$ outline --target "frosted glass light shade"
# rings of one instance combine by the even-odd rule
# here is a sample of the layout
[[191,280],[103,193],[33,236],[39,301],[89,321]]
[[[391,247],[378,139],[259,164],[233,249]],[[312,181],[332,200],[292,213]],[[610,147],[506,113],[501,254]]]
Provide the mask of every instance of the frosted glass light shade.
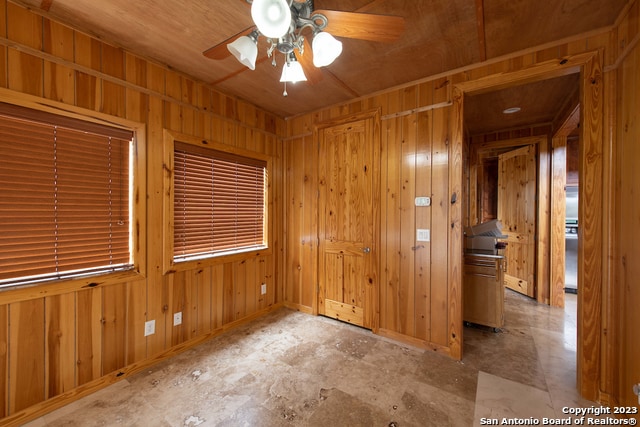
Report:
[[292,60],[285,63],[281,77],[280,82],[288,82],[295,83],[299,81],[306,81],[307,79],[302,68],[301,64],[296,60]]
[[320,32],[314,36],[312,44],[313,58],[313,62],[316,67],[322,67],[330,64],[342,53],[342,43],[336,39],[330,34],[325,32]]
[[255,64],[257,57],[257,52],[258,50],[256,40],[255,40],[248,36],[241,36],[233,42],[227,45],[227,48],[239,62],[246,66],[251,70],[255,70]]
[[291,11],[286,0],[253,0],[251,11],[252,18],[261,34],[269,38],[279,38],[287,33],[291,24]]

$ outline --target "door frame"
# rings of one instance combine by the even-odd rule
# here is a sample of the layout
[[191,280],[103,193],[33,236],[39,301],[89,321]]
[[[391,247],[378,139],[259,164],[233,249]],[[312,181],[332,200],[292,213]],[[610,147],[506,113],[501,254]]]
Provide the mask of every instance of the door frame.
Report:
[[[534,298],[539,302],[549,304],[549,291],[550,275],[549,271],[550,247],[549,243],[551,236],[549,224],[550,180],[550,147],[546,135],[525,137],[475,144],[470,147],[469,200],[479,200],[482,195],[482,190],[479,182],[481,178],[480,166],[483,159],[513,149],[529,145],[534,145],[536,150],[536,197],[537,201],[536,212],[534,287]],[[478,222],[480,211],[480,203],[475,202],[476,209],[470,210],[469,220],[472,225]]]
[[[597,50],[563,57],[547,61],[516,71],[491,75],[481,79],[455,84],[453,90],[453,120],[452,149],[461,153],[465,145],[464,134],[464,95],[482,93],[580,72],[580,108],[582,120],[579,155],[579,180],[582,184],[579,190],[579,219],[581,244],[578,251],[578,279],[581,289],[578,296],[577,359],[577,389],[584,398],[597,401],[604,397],[600,385],[606,383],[613,373],[602,368],[602,363],[613,343],[602,326],[611,323],[610,299],[603,300],[603,294],[607,296],[613,273],[605,268],[610,254],[610,247],[604,248],[607,230],[611,230],[612,206],[604,206],[605,190],[610,183],[607,178],[612,166],[611,161],[607,156],[609,149],[604,143],[604,89],[603,50]],[[449,184],[453,188],[461,188],[464,180],[462,165],[450,165],[453,182]],[[461,271],[462,267],[462,250],[452,260],[450,272]],[[452,294],[451,306],[462,307],[462,294]],[[461,248],[461,242],[452,242],[450,250]],[[456,272],[453,286],[457,287],[461,279]],[[461,325],[457,331],[462,337],[463,329]],[[608,313],[607,318],[603,320],[603,312]]]
[[[380,185],[381,175],[380,161],[381,145],[381,126],[380,109],[379,108],[347,115],[315,123],[313,129],[313,141],[317,146],[318,156],[321,156],[320,149],[319,132],[323,129],[352,122],[370,119],[373,121],[373,162],[371,174],[373,187],[372,198],[373,222],[372,244],[370,248],[371,266],[373,279],[372,288],[368,298],[365,302],[370,308],[369,315],[365,312],[364,316],[370,315],[371,332],[378,333],[379,328],[380,280],[380,224],[381,202],[381,189]],[[320,297],[319,290],[319,276],[316,277],[317,282],[314,288],[312,304],[312,314],[318,315],[319,311],[318,302]],[[318,250],[316,266],[321,264],[319,258],[322,254]],[[319,248],[320,238],[318,226],[316,240]],[[316,213],[320,215],[320,205]],[[318,190],[318,200],[320,195]]]

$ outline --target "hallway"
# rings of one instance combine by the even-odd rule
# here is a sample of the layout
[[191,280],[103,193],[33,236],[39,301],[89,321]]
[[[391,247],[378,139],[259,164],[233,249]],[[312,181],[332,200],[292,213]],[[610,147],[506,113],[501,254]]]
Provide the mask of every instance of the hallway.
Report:
[[562,411],[563,407],[591,406],[595,403],[581,399],[575,391],[576,295],[567,294],[567,311],[542,305],[511,291],[506,291],[505,327],[498,334],[478,327],[465,327],[463,360],[458,362],[437,353],[404,346],[350,325],[285,309],[279,310],[209,341],[32,422],[29,426],[282,426],[461,426],[480,425],[481,418],[568,418]]

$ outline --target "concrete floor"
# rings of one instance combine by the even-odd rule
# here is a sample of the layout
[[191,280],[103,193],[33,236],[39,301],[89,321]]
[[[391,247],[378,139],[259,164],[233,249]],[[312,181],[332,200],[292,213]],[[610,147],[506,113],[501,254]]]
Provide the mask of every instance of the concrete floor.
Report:
[[455,362],[446,356],[402,345],[353,326],[322,317],[316,317],[282,309],[227,333],[34,421],[28,426],[291,426],[479,426],[482,418],[537,418],[567,418],[562,407],[590,407],[593,403],[580,398],[575,391],[576,323],[576,296],[568,293],[566,310],[544,306],[508,290],[506,300],[505,327],[497,333],[478,327],[464,327],[464,360]]

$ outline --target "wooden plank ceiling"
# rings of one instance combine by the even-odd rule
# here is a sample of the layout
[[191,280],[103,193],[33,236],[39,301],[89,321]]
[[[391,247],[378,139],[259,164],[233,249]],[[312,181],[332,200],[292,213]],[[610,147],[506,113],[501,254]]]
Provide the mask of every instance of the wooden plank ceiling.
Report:
[[[231,57],[221,60],[213,60],[203,56],[203,52],[253,25],[246,0],[192,0],[185,2],[162,0],[13,0],[43,14],[131,51],[160,62],[203,81],[212,83],[221,91],[247,100],[282,117],[290,117],[465,66],[596,29],[612,25],[628,0],[548,0],[526,1],[500,0],[424,0],[420,1],[376,0],[315,0],[314,8],[400,16],[405,19],[406,29],[397,41],[388,43],[342,38],[344,52],[332,65],[323,68],[320,81],[298,83],[287,87],[288,96],[283,98],[283,85],[279,82],[283,61],[281,53],[276,56],[278,67],[271,67],[271,60],[261,60],[252,72]],[[265,57],[266,41],[261,37],[259,57]]]

